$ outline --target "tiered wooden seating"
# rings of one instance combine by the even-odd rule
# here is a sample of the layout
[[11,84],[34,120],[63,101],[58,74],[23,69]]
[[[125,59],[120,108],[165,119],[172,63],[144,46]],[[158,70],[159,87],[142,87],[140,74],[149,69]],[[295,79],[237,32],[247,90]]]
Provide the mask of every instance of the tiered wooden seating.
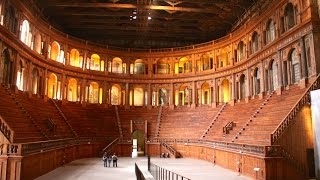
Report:
[[118,110],[122,128],[124,139],[128,140],[131,139],[130,128],[130,122],[132,119],[133,123],[133,130],[137,129],[138,125],[140,128],[138,129],[144,129],[144,123],[146,119],[148,124],[148,129],[147,138],[154,138],[156,129],[157,119],[159,111],[159,108],[156,108],[148,109],[144,107],[135,107],[132,109],[128,109],[120,108],[119,106]]
[[33,125],[31,121],[27,116],[21,109],[19,109],[16,103],[13,99],[8,93],[8,90],[1,86],[0,89],[0,114],[11,128],[15,131],[14,138],[14,142],[16,143],[29,142],[35,141],[46,140],[45,139],[42,135],[39,129]]
[[69,102],[63,106],[61,102],[57,102],[63,112],[69,121],[71,125],[80,137],[119,137],[119,133],[118,131],[114,108],[104,108],[101,106],[94,104],[88,104],[85,108],[80,104]]
[[194,109],[186,108],[178,108],[174,110],[164,110],[162,115],[162,119],[160,125],[159,138],[165,138],[188,139],[199,139],[205,130],[212,121],[218,111],[219,111],[220,107],[219,105],[217,108],[205,107],[198,107]]
[[[16,98],[22,105],[38,123],[40,127],[44,130],[47,135],[49,135],[50,139],[55,139],[72,138],[73,136],[72,132],[71,131],[64,120],[63,119],[56,108],[50,100],[46,102],[42,99],[34,97],[30,97],[30,98],[24,93],[23,92],[19,92],[19,93],[15,95]],[[51,119],[56,127],[54,131],[50,128],[49,122],[49,118]]]
[[[254,99],[247,103],[243,101],[238,102],[233,106],[229,105],[228,103],[218,118],[216,122],[209,132],[208,132],[206,137],[204,138],[207,140],[229,141],[230,141],[235,134],[245,123],[251,116],[253,113],[262,102],[263,101],[258,99]],[[235,127],[227,135],[223,133],[223,127],[230,122],[231,121],[235,122]]]
[[296,85],[292,85],[288,90],[283,91],[282,95],[274,95],[266,104],[262,109],[260,109],[258,114],[252,120],[246,128],[241,133],[235,141],[235,142],[240,143],[252,144],[259,145],[270,145],[271,143],[270,135],[282,121],[302,95],[306,89],[300,89],[300,87]]

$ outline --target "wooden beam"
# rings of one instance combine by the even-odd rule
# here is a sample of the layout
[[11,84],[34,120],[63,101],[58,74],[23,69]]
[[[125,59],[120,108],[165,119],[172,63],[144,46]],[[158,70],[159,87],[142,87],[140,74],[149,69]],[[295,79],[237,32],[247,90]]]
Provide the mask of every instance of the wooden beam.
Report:
[[213,6],[209,8],[201,8],[183,7],[169,6],[151,5],[147,5],[127,4],[107,3],[85,3],[77,2],[75,3],[54,3],[48,4],[48,7],[63,7],[84,8],[105,8],[126,9],[137,9],[156,10],[160,10],[170,12],[179,12],[177,11],[186,12],[206,13],[213,14],[217,14],[224,13],[225,11],[219,7]]

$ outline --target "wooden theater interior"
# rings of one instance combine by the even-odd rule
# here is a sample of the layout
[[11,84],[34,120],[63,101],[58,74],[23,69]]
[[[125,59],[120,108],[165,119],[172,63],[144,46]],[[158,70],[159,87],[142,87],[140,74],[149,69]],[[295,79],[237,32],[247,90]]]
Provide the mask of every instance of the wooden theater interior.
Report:
[[114,152],[120,156],[132,156],[132,141],[137,138],[139,155],[159,157],[163,153],[169,153],[171,158],[191,158],[204,160],[252,178],[271,180],[289,180],[315,179],[320,177],[318,150],[316,144],[317,129],[312,114],[310,92],[320,89],[320,36],[319,1],[311,0],[117,0],[47,0],[0,0],[0,169],[0,180],[32,180],[74,160],[101,156],[103,151]]

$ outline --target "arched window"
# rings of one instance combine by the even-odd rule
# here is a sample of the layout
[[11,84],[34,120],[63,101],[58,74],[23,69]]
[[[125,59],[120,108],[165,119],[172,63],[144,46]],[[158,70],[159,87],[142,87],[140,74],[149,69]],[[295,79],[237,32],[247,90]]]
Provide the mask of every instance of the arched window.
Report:
[[176,91],[175,98],[175,105],[182,105],[182,106],[186,105],[190,105],[192,102],[192,97],[191,99],[192,94],[191,90],[188,86],[187,84],[182,84],[184,85],[181,85],[179,89]]
[[57,61],[61,62],[59,61],[60,51],[60,45],[55,41],[54,41],[51,46],[50,51],[50,59]]
[[120,105],[121,103],[121,89],[120,85],[116,84],[112,86],[111,89],[111,104],[114,105]]
[[254,71],[254,89],[255,87],[254,92],[255,96],[256,95],[260,94],[260,72],[258,68]]
[[244,74],[243,73],[240,77],[239,82],[239,87],[240,85],[239,92],[239,99],[245,99],[246,95],[246,78]]
[[2,57],[0,65],[0,79],[1,83],[8,85],[12,83],[13,69],[13,63],[10,58],[10,53],[8,49],[5,49],[3,52],[1,57]]
[[192,72],[192,64],[191,60],[190,62],[188,58],[184,57],[180,59],[179,62],[178,67],[176,67],[178,71],[175,72],[178,72],[179,74],[184,73]]
[[38,87],[39,77],[39,73],[37,69],[35,67],[32,72],[32,94],[37,94],[38,92]]
[[16,11],[13,6],[12,7],[9,3],[9,1],[6,6],[4,20],[5,27],[10,31],[15,34],[16,34],[16,28],[17,24]]
[[16,85],[19,90],[23,91],[24,81],[24,70],[23,65],[21,60],[18,65],[17,77],[16,81]]
[[93,70],[99,71],[100,69],[100,56],[97,54],[92,54],[90,64],[90,69]]
[[210,104],[210,87],[208,83],[204,83],[201,88],[201,104],[208,105],[206,104]]
[[92,82],[89,87],[89,103],[99,103],[99,87],[98,83],[94,82]]
[[295,26],[295,11],[294,7],[292,3],[288,3],[285,9],[284,18],[285,26],[286,28],[284,29],[288,30]]
[[77,100],[78,89],[77,80],[73,78],[71,78],[70,80],[69,78],[68,84],[67,97],[68,101],[76,102]]
[[225,79],[224,79],[221,84],[221,91],[220,102],[224,102],[226,103],[230,101],[230,87],[229,89],[230,84],[229,80]]
[[290,63],[291,65],[292,63],[292,73],[291,75],[292,79],[292,83],[296,83],[299,82],[301,77],[300,76],[301,72],[300,74],[300,64],[299,57],[297,53],[296,49],[293,49],[289,57]]
[[240,61],[244,59],[244,44],[242,40],[238,45],[237,53],[237,57],[238,61]]
[[37,53],[42,54],[42,44],[41,37],[40,33],[37,33],[35,36],[34,49]]
[[168,63],[164,60],[160,60],[157,62],[156,73],[159,74],[168,74],[170,73],[169,64],[166,64]]
[[144,100],[143,102],[144,98],[144,92],[143,88],[134,88],[134,106],[143,106],[144,104]]
[[135,66],[134,70],[134,74],[144,74],[145,72],[145,66],[143,60],[139,59],[138,59],[135,61],[134,68]]
[[52,75],[51,73],[48,79],[48,89],[47,87],[48,93],[48,98],[56,99],[57,97],[57,89],[58,91],[57,82],[57,77],[56,75],[52,73]]
[[254,32],[252,36],[252,43],[251,41],[252,45],[251,47],[252,53],[253,53],[257,52],[259,49],[259,36],[257,32]]
[[267,24],[267,38],[266,36],[267,43],[268,43],[272,42],[275,38],[275,25],[273,21],[273,20],[270,19]]
[[73,66],[77,67],[81,67],[82,63],[80,63],[80,54],[78,50],[76,49],[72,49],[70,52],[70,65]]
[[112,72],[115,73],[123,73],[122,70],[122,60],[119,58],[117,57],[113,59],[112,62]]
[[276,90],[278,87],[278,66],[277,64],[273,59],[270,64],[269,73],[269,77],[270,89],[268,90]]
[[[29,37],[30,27],[29,22],[26,20],[24,20],[22,24],[21,30],[21,34],[20,39],[23,43],[29,46],[30,45],[29,41]],[[31,41],[31,36],[30,39]]]

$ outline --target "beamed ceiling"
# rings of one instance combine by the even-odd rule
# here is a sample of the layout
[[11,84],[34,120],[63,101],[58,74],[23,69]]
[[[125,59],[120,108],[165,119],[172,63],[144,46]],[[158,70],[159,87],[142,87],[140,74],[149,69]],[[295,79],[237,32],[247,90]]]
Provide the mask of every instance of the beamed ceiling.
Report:
[[256,0],[33,0],[36,4],[44,18],[51,24],[58,29],[66,33],[76,37],[91,41],[115,46],[133,48],[157,48],[183,46],[198,43],[206,42],[223,36],[227,34],[239,19]]

